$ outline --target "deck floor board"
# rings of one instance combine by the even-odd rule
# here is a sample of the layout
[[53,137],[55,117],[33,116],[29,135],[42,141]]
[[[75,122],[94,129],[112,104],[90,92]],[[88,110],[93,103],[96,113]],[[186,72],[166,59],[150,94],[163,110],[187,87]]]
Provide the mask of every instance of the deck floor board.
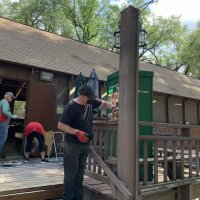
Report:
[[[48,192],[55,194],[54,196],[61,194],[63,189],[63,178],[64,174],[63,169],[63,165],[55,162],[50,162],[45,164],[41,164],[38,160],[27,163],[22,163],[22,165],[9,167],[4,167],[0,165],[0,200],[8,200],[6,199],[19,200],[25,198],[27,198],[31,200],[34,199],[42,200],[48,198]],[[111,190],[109,186],[86,176],[84,178],[84,185],[88,188],[98,193],[107,194],[111,197]],[[17,193],[20,196],[15,197]],[[53,199],[53,194],[52,197]]]

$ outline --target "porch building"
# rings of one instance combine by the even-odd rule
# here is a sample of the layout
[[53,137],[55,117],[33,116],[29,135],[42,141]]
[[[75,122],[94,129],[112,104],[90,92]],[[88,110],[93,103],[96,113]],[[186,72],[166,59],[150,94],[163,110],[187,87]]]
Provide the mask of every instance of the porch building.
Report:
[[[0,97],[1,99],[6,91],[11,91],[18,97],[11,105],[12,113],[23,115],[25,119],[15,120],[11,121],[10,133],[15,132],[22,132],[24,125],[31,121],[38,121],[42,123],[46,130],[56,130],[58,121],[66,103],[73,98],[73,94],[76,81],[76,76],[81,72],[87,79],[92,69],[95,69],[100,81],[100,96],[106,99],[106,80],[108,75],[118,70],[119,64],[119,54],[74,40],[21,24],[15,22],[4,18],[0,18]],[[153,86],[154,95],[153,106],[153,117],[155,122],[176,123],[198,125],[200,124],[200,80],[186,76],[180,73],[151,64],[140,62],[139,70],[150,71],[154,71]]]

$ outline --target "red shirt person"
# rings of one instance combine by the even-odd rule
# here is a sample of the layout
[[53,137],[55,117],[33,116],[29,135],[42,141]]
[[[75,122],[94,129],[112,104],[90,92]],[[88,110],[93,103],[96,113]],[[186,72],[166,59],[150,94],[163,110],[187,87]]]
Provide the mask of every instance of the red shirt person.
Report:
[[39,150],[41,157],[41,163],[45,163],[49,161],[45,160],[45,139],[44,137],[45,131],[43,127],[43,125],[38,122],[31,122],[25,127],[24,132],[24,136],[26,137],[27,143],[26,141],[25,154],[25,162],[29,162],[29,157],[32,144],[33,139],[36,138],[37,138],[39,145]]
[[36,132],[42,134],[40,135],[44,135],[45,132],[43,127],[42,124],[41,124],[38,122],[31,122],[25,127],[24,134],[26,136],[27,136],[31,134],[32,132]]

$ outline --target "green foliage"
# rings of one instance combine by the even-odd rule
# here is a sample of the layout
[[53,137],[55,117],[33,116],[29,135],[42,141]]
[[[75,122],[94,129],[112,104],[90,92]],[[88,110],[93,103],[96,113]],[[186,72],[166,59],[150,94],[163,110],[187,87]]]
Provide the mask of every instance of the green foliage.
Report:
[[9,0],[0,0],[0,16],[7,17],[7,18],[11,18],[11,17],[8,13],[8,12],[10,9],[11,5],[11,1]]
[[23,0],[15,1],[12,3],[8,0],[4,0],[1,5],[6,11],[1,15],[3,16],[16,21],[23,24],[42,29],[52,32],[56,32],[60,31],[60,24],[62,20],[62,16],[59,10],[61,6],[58,2],[60,1],[52,0]]
[[200,78],[200,22],[197,23],[197,28],[194,30],[189,33],[191,34],[188,34],[183,44],[183,46],[180,52],[180,57],[184,64],[182,67],[183,70],[185,74]]
[[26,102],[22,101],[17,101],[17,100],[13,103],[16,103],[14,105],[14,109],[13,113],[16,115],[22,116],[25,117],[25,110]]
[[179,64],[180,66],[182,61],[180,60],[179,53],[183,45],[186,36],[188,32],[187,28],[184,26],[182,26],[179,17],[172,16],[166,19],[167,18],[159,17],[154,17],[152,14],[145,24],[145,27],[148,33],[147,44],[146,48],[144,49],[143,50],[140,56],[142,59],[152,63],[178,70],[179,66]]
[[105,16],[103,16],[102,24],[97,37],[93,39],[93,44],[103,48],[110,49],[114,46],[114,40],[113,33],[119,29],[120,12],[120,8],[119,7],[114,5],[110,5],[108,8],[108,11]]
[[96,44],[97,39],[96,39],[104,30],[106,20],[104,20],[109,14],[110,16],[109,7],[109,1],[105,0],[63,0],[63,5],[62,10],[65,15],[66,19],[68,19],[70,22],[76,34],[76,39],[85,43]]

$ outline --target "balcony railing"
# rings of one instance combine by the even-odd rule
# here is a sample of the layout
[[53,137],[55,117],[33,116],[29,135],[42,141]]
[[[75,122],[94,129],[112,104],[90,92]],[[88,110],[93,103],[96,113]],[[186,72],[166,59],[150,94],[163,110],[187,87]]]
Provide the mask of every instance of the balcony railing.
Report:
[[[138,122],[142,126],[153,127],[153,135],[145,135],[145,132],[138,136],[139,142],[139,151],[140,153],[138,162],[140,171],[139,176],[139,192],[151,190],[160,188],[173,187],[191,182],[199,181],[199,170],[200,138],[197,134],[200,130],[199,126],[171,124],[145,122]],[[113,177],[117,178],[117,122],[108,122],[101,121],[94,123],[93,128],[94,135],[92,147],[92,150],[88,158],[87,170],[87,174],[100,180],[106,183],[111,183],[112,188],[114,193],[116,193],[116,187],[119,189],[116,182],[110,181],[110,177],[108,177],[108,173],[114,175]],[[125,191],[122,189],[126,195],[130,197],[129,191]],[[192,135],[193,130],[195,130],[195,136]],[[99,159],[95,158],[95,153],[97,154]],[[102,162],[98,162],[100,158]],[[165,129],[164,133],[161,132]],[[103,162],[106,165],[102,165]]]

